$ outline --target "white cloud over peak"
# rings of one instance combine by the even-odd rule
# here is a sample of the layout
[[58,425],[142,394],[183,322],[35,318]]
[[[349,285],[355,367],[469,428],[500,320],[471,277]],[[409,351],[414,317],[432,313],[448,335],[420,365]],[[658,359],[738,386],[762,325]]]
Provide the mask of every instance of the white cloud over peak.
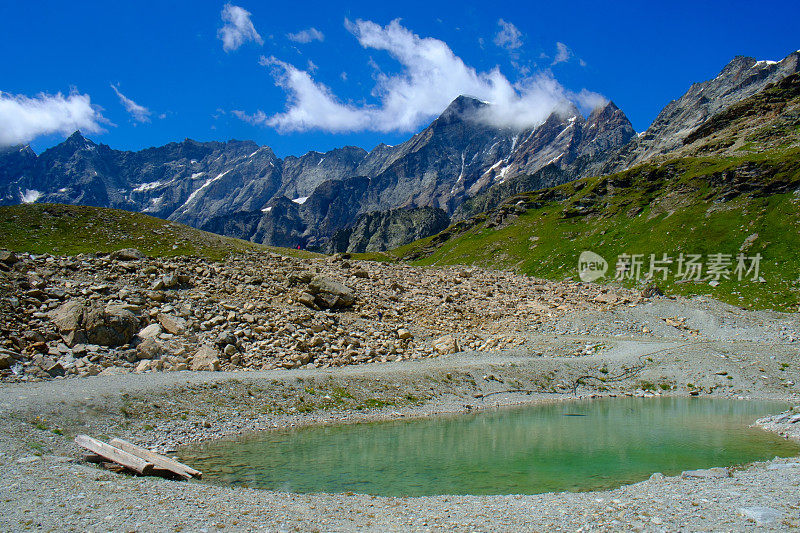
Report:
[[294,42],[306,44],[316,40],[317,41],[324,41],[324,34],[320,31],[312,27],[307,29],[302,30],[296,33],[291,33],[287,34],[287,37]]
[[224,26],[218,30],[217,35],[219,39],[223,42],[223,49],[227,52],[234,51],[248,41],[254,41],[260,45],[263,45],[263,40],[256,30],[250,18],[251,13],[240,7],[228,3],[223,8],[221,12],[221,16]]
[[439,114],[459,95],[470,95],[493,104],[475,118],[484,122],[521,129],[539,125],[554,111],[571,109],[570,94],[547,72],[512,83],[496,68],[486,72],[479,72],[467,65],[442,40],[420,37],[404,27],[396,20],[385,26],[362,20],[346,21],[345,26],[365,49],[384,50],[402,66],[400,73],[390,74],[377,70],[374,75],[376,83],[370,94],[378,101],[374,104],[355,104],[339,99],[328,86],[314,80],[311,74],[275,57],[262,58],[261,64],[272,69],[276,84],[287,92],[287,106],[285,112],[269,115],[260,110],[251,114],[235,111],[236,116],[251,123],[273,127],[282,132],[316,130],[332,132],[374,131],[410,132]]
[[150,122],[150,117],[151,113],[149,109],[138,104],[120,92],[119,88],[111,83],[111,87],[119,98],[121,103],[129,114],[132,116],[135,121],[141,123]]
[[522,34],[515,25],[502,19],[498,19],[498,24],[501,28],[494,38],[494,43],[498,46],[510,50],[514,50],[522,46]]
[[585,113],[589,113],[608,104],[609,100],[602,95],[583,88],[579,93],[571,94],[571,98],[578,106],[581,111]]
[[16,95],[0,92],[0,146],[8,146],[26,143],[40,136],[56,133],[69,134],[79,129],[86,133],[99,133],[104,131],[102,124],[111,124],[101,113],[100,108],[91,104],[90,95],[73,92],[67,98],[60,93],[53,95],[41,93],[32,98],[22,95]]

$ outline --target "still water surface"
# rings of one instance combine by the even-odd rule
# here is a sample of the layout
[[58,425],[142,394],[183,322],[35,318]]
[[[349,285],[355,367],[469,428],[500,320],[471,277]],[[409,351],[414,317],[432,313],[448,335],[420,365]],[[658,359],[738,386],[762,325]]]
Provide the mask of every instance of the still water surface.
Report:
[[763,415],[777,413],[787,408],[786,402],[669,398],[639,399],[629,398],[565,402],[462,416],[418,420],[309,428],[287,431],[270,431],[236,440],[221,440],[182,450],[181,459],[204,472],[204,478],[210,482],[296,492],[352,492],[394,496],[416,496],[440,494],[509,494],[598,490],[644,480],[654,472],[675,475],[687,469],[734,465],[781,456],[800,455],[800,446],[748,425]]

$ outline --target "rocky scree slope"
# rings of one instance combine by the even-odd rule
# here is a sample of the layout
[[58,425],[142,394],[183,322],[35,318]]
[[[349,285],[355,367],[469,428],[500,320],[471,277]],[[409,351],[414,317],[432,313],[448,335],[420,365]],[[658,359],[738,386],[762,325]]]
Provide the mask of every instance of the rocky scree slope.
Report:
[[256,370],[277,368],[330,367],[371,362],[416,359],[457,352],[464,349],[500,350],[525,344],[524,332],[533,324],[546,322],[577,309],[606,309],[643,300],[639,293],[583,284],[549,282],[508,273],[465,269],[425,269],[399,265],[347,261],[336,255],[329,259],[299,259],[266,252],[249,252],[218,261],[190,257],[148,258],[135,249],[121,249],[109,255],[82,254],[72,257],[0,251],[0,374],[5,381],[34,381],[56,377],[155,371],[206,370]]

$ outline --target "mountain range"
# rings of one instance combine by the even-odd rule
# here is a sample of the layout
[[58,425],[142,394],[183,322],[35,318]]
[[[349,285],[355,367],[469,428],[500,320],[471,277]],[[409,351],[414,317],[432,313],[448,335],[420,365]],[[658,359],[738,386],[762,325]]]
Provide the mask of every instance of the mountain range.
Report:
[[778,63],[737,56],[712,80],[692,85],[682,97],[668,104],[644,133],[637,135],[627,117],[612,101],[596,109],[585,119],[574,106],[562,106],[536,127],[520,130],[491,125],[477,118],[492,105],[467,95],[458,97],[427,127],[398,146],[381,144],[370,151],[348,146],[323,153],[311,151],[300,157],[278,158],[270,148],[250,141],[202,142],[188,140],[134,152],[117,150],[95,143],[78,133],[38,155],[27,145],[0,149],[0,204],[40,202],[88,205],[138,211],[210,231],[272,245],[309,248],[327,251],[378,251],[437,233],[452,223],[493,207],[510,194],[552,186],[589,176],[617,172],[680,150],[692,134],[726,109],[800,70],[800,52],[794,52]]

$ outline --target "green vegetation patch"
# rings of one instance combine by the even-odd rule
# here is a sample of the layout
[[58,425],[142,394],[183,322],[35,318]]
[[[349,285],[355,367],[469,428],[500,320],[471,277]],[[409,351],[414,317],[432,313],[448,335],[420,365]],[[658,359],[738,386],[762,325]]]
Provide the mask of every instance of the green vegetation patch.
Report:
[[166,257],[188,255],[217,260],[237,253],[268,250],[285,255],[308,257],[316,255],[305,251],[269,247],[234,238],[225,237],[143,214],[114,209],[56,204],[25,204],[0,207],[0,247],[17,252],[48,253],[56,255],[75,255],[83,253],[110,252],[125,248],[136,248],[151,257]]
[[[578,257],[585,249],[599,254],[609,263],[607,275],[597,282],[639,286],[649,283],[643,279],[614,281],[615,267],[619,254],[642,254],[648,271],[650,253],[661,259],[663,253],[674,260],[666,280],[660,274],[653,281],[668,293],[684,295],[707,295],[742,307],[797,310],[800,283],[800,151],[796,148],[728,158],[685,158],[658,165],[646,165],[608,176],[587,178],[549,189],[512,196],[495,210],[477,216],[438,235],[415,242],[388,254],[421,265],[468,265],[511,270],[538,277],[555,280],[578,280]],[[676,276],[678,255],[700,254],[704,263],[710,254],[729,254],[732,261],[729,278],[722,277],[716,285],[704,272],[700,280],[687,281]],[[748,257],[761,256],[758,279],[738,280],[733,271],[739,252]]]

